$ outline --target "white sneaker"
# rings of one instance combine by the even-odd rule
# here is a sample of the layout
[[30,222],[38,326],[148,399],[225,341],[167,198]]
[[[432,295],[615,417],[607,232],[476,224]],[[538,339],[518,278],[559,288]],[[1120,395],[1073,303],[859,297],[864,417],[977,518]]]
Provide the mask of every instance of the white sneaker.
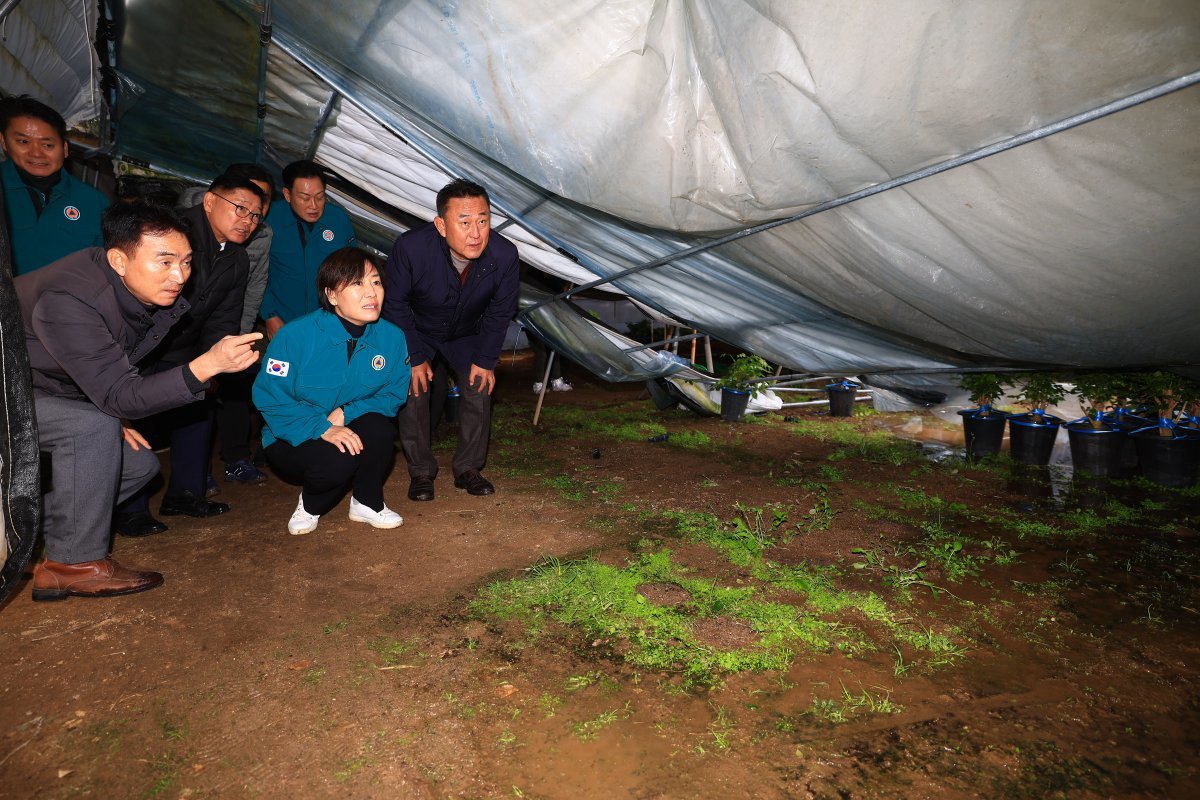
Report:
[[533,394],[541,394],[545,385],[541,382],[535,382],[533,385]]
[[317,528],[320,519],[319,515],[313,515],[306,511],[303,502],[303,494],[301,494],[298,504],[288,523],[288,530],[291,535],[301,535],[310,533]]
[[349,520],[367,523],[378,529],[391,529],[403,525],[403,518],[385,505],[383,509],[377,512],[362,504],[352,496],[349,509]]
[[550,387],[552,391],[561,392],[573,391],[573,386],[564,379],[562,378],[557,378],[552,381]]

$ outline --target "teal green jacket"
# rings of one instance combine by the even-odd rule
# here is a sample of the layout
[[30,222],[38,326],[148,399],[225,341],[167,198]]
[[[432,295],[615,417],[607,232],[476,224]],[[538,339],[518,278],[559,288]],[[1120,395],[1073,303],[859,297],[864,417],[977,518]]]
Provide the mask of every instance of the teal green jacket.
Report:
[[[355,243],[355,234],[346,211],[327,201],[323,215],[311,228],[297,219],[286,200],[277,200],[271,206],[266,220],[274,232],[270,254],[270,265],[267,286],[260,309],[260,316],[265,320],[278,316],[285,324],[319,308],[319,294],[316,287],[317,272],[324,259],[337,250]],[[301,237],[300,226],[304,226],[305,236]]]
[[101,216],[108,205],[108,199],[97,190],[69,175],[65,169],[57,185],[52,189],[49,201],[39,216],[36,212],[34,204],[12,161],[6,160],[0,163],[0,179],[5,195],[5,207],[12,247],[13,275],[26,274],[79,250],[103,244],[100,224]]
[[271,341],[253,388],[253,399],[264,420],[263,447],[281,439],[295,446],[319,438],[331,425],[327,417],[336,408],[343,408],[345,424],[369,413],[379,413],[392,418],[406,400],[409,391],[410,371],[404,334],[398,327],[383,320],[369,324],[348,362],[346,345],[350,338],[340,320],[332,313],[320,309],[285,325]]

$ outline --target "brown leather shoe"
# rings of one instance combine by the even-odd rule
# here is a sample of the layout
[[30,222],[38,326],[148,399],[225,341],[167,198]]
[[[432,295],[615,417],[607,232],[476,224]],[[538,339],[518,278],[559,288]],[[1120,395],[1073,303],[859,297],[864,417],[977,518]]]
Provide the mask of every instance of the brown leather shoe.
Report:
[[73,564],[44,560],[37,564],[34,571],[32,597],[33,601],[51,601],[64,599],[71,595],[83,597],[104,597],[136,593],[158,587],[164,582],[163,576],[159,572],[130,570],[117,564],[111,557],[99,560]]

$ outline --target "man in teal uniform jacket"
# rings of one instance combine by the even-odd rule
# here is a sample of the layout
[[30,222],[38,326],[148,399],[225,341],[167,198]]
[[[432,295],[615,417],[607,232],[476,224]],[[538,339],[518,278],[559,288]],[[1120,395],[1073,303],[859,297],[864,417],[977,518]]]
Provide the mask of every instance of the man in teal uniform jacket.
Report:
[[0,140],[7,158],[0,166],[0,182],[3,186],[12,245],[14,275],[26,274],[76,251],[102,244],[100,219],[109,202],[99,191],[69,175],[63,166],[68,155],[65,120],[56,111],[26,95],[0,100]]
[[324,170],[313,161],[296,161],[283,169],[283,199],[272,204],[266,220],[275,233],[271,251],[271,263],[267,287],[260,310],[268,338],[273,337],[284,324],[316,310],[320,304],[315,280],[320,265],[331,253],[354,243],[354,232],[348,216],[340,207],[326,201]]

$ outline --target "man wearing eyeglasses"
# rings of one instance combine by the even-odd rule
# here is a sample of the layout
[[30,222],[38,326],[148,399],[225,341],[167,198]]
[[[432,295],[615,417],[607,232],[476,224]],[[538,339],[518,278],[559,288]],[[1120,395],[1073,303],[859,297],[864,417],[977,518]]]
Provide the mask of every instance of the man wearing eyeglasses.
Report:
[[[249,259],[243,246],[261,222],[266,198],[260,188],[249,180],[226,173],[213,180],[200,205],[182,211],[181,216],[188,222],[193,253],[191,276],[182,293],[191,308],[149,359],[151,372],[170,370],[195,358],[223,337],[239,333],[249,271]],[[212,398],[207,398],[164,413],[150,421],[148,427],[170,438],[171,475],[158,513],[164,516],[210,517],[229,512],[229,506],[206,498],[212,435]],[[166,531],[167,527],[149,513],[147,492],[143,491],[120,506],[114,518],[114,528],[123,535],[140,536]]]

